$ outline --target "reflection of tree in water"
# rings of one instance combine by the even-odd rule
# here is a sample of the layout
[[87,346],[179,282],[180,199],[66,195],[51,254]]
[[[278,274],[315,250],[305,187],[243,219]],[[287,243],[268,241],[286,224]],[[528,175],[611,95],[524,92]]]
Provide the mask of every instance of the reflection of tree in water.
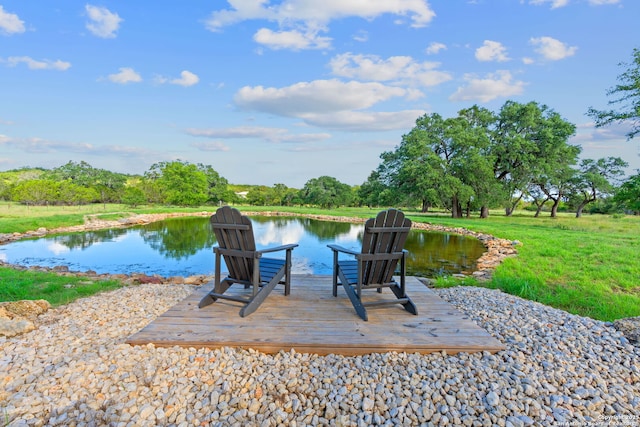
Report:
[[215,236],[211,230],[208,219],[196,218],[178,218],[152,223],[141,227],[140,234],[144,241],[152,248],[167,257],[178,260],[193,255],[202,249],[214,246],[216,242]]
[[57,236],[52,239],[54,242],[69,248],[70,249],[85,249],[96,243],[100,243],[105,241],[114,240],[121,236],[126,234],[128,230],[122,229],[109,229],[105,230],[90,231]]
[[435,232],[426,232],[413,230],[409,235],[405,247],[408,252],[407,270],[409,274],[421,275],[432,277],[440,275],[471,271],[475,269],[477,259],[487,250],[478,239],[459,235]]
[[[353,224],[342,222],[321,221],[307,218],[298,218],[298,220],[303,226],[306,232],[317,237],[321,241],[333,241],[337,236],[349,234],[353,225]],[[359,232],[358,239],[361,240],[363,234]]]

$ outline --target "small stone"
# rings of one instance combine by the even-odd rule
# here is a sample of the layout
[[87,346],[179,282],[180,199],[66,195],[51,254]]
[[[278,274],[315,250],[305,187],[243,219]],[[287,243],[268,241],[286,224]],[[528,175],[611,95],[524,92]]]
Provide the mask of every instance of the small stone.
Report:
[[498,396],[495,392],[491,391],[493,392],[488,393],[486,397],[486,401],[488,405],[493,407],[497,406],[500,402],[500,400]]

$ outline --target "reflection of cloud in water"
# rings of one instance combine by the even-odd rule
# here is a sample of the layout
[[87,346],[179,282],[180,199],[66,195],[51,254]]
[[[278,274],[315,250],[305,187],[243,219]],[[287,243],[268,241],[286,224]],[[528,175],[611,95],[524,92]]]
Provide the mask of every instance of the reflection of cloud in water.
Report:
[[334,240],[338,243],[353,242],[358,242],[359,235],[363,232],[364,226],[362,225],[352,225],[347,233],[342,233],[336,236]]
[[56,255],[60,255],[61,254],[70,252],[70,249],[66,246],[62,244],[55,242],[51,242],[47,247],[47,249]]
[[263,229],[259,230],[259,234],[256,239],[258,244],[266,246],[274,244],[280,245],[284,244],[299,243],[305,232],[304,227],[300,224],[289,224],[285,227],[279,227],[274,222],[266,223]]
[[3,262],[7,262],[8,258],[6,254],[4,253],[0,253],[0,261]]
[[129,232],[124,234],[113,237],[112,241],[113,240],[115,242],[121,242],[126,240],[130,238]]

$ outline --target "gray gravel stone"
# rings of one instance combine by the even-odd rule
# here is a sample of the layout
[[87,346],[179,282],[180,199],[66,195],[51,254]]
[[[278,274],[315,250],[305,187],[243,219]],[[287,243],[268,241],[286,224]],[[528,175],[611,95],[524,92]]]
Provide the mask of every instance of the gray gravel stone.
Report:
[[123,341],[194,290],[194,286],[146,284],[100,294],[45,313],[38,320],[37,329],[20,336],[0,338],[0,425],[7,421],[9,426],[156,426],[293,426],[322,425],[340,426],[379,425],[556,426],[563,422],[583,425],[603,419],[631,421],[629,425],[640,425],[640,353],[612,325],[581,317],[492,290],[469,287],[434,290],[508,347],[499,353],[419,354],[389,353],[350,357],[304,354],[293,351],[267,355],[256,351],[229,348],[215,349],[132,347]]

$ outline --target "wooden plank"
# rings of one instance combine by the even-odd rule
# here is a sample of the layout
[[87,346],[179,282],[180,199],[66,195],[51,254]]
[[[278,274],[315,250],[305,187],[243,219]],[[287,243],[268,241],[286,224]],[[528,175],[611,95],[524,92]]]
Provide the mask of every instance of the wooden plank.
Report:
[[[387,351],[427,353],[445,351],[449,353],[485,351],[496,352],[505,348],[501,343],[455,308],[443,300],[414,277],[407,277],[407,291],[418,308],[418,316],[409,315],[400,305],[369,309],[369,322],[362,321],[355,312],[343,290],[339,287],[338,298],[331,295],[331,276],[293,275],[292,280],[292,293],[288,296],[284,296],[282,287],[277,287],[256,312],[245,318],[239,317],[240,304],[220,300],[200,310],[196,305],[211,288],[212,283],[201,287],[126,341],[132,345],[180,346],[202,348],[238,347],[255,349],[267,353],[275,353],[281,350],[325,354],[358,355]],[[381,295],[371,289],[362,295],[371,300],[395,298],[386,288]],[[243,286],[234,285],[227,292],[234,294],[246,292]]]

